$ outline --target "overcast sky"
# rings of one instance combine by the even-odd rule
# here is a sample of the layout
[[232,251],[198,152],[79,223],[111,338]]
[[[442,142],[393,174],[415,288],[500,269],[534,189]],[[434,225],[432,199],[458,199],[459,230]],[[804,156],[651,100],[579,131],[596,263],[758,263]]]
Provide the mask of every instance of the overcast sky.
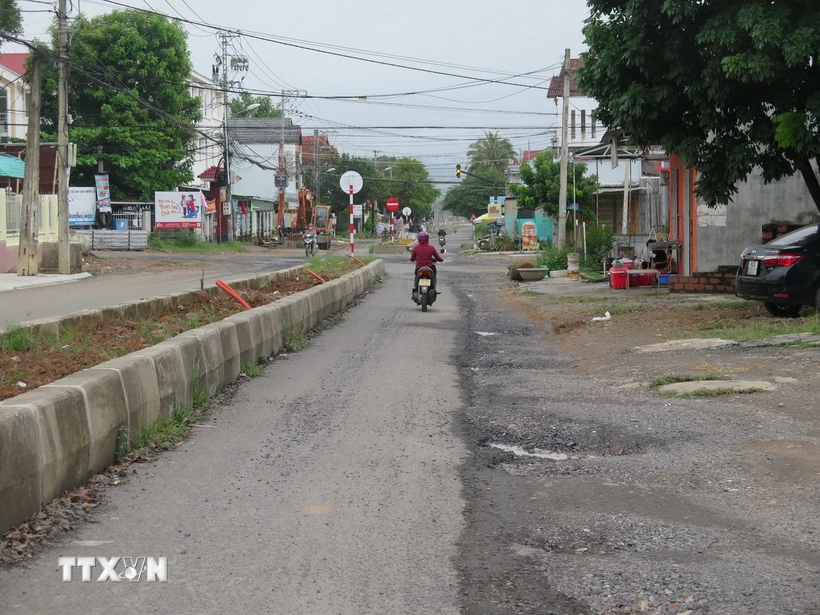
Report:
[[[372,157],[374,150],[389,155],[408,155],[423,161],[437,177],[448,176],[453,165],[464,162],[467,145],[482,134],[482,129],[508,128],[501,131],[519,149],[541,149],[550,144],[556,109],[543,88],[558,70],[566,47],[576,57],[583,47],[582,24],[588,13],[585,0],[519,0],[514,2],[433,0],[310,0],[288,2],[265,0],[185,0],[121,0],[122,4],[268,37],[284,38],[310,49],[320,44],[330,51],[455,74],[466,78],[445,76],[374,64],[244,37],[235,49],[250,59],[250,70],[243,75],[245,88],[276,93],[284,87],[303,90],[314,96],[368,96],[367,102],[289,99],[289,107],[308,115],[292,117],[308,130],[319,128],[330,133],[332,143],[343,152]],[[194,69],[209,77],[218,43],[213,30],[186,25]],[[46,13],[25,13],[25,38],[43,37],[52,16]],[[74,15],[78,6],[87,16],[103,13],[117,8],[103,0],[73,0]],[[403,130],[359,131],[341,126],[447,126],[442,130]],[[525,73],[534,74],[508,79],[531,89],[494,84],[477,84],[469,78],[502,79]],[[471,86],[421,95],[379,98],[373,96],[466,85]],[[27,0],[17,0],[24,10],[45,8]],[[405,105],[455,107],[459,110],[409,107]],[[471,130],[455,130],[456,125],[478,127]]]

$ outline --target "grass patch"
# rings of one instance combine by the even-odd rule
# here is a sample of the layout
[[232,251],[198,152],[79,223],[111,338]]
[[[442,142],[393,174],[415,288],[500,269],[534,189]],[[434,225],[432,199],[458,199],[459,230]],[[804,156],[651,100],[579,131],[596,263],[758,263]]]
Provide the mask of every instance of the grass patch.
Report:
[[184,233],[175,237],[163,238],[153,233],[149,239],[149,248],[160,251],[175,253],[199,253],[242,252],[246,251],[245,245],[238,241],[232,241],[220,243],[220,244],[202,241],[193,233]]
[[725,301],[700,302],[690,305],[682,305],[682,308],[694,310],[720,309],[756,308],[758,306],[748,301],[740,300],[734,301],[729,300]]
[[297,352],[308,346],[308,338],[303,332],[290,332],[285,335],[284,344],[285,349],[289,352]]
[[188,434],[192,425],[198,422],[198,416],[191,410],[183,409],[176,406],[170,416],[161,415],[154,424],[142,430],[135,448],[155,448],[168,450],[172,448]]
[[31,349],[38,341],[36,337],[29,328],[13,326],[0,336],[0,348],[4,351],[26,351]]
[[473,243],[463,243],[459,246],[461,250],[473,250],[475,244]]
[[525,297],[533,297],[538,296],[539,293],[537,293],[533,291],[527,290],[525,290],[520,292],[520,296]]
[[384,282],[384,277],[382,274],[378,273],[374,276],[374,281],[373,279],[374,284],[380,284]]
[[820,316],[815,314],[805,318],[779,320],[768,317],[762,317],[761,319],[727,320],[720,319],[715,322],[700,326],[698,330],[701,337],[717,337],[741,342],[763,339],[780,335],[803,333],[820,333]]
[[[335,276],[340,276],[350,272],[360,267],[360,265],[348,257],[326,257],[314,256],[308,261],[307,268],[320,275],[325,274]],[[371,257],[358,258],[367,264],[375,259]]]
[[720,388],[716,389],[696,391],[680,395],[673,394],[669,394],[670,396],[686,398],[709,398],[735,394],[748,394],[761,393],[766,392],[762,389],[758,388],[739,389]]
[[244,374],[250,377],[257,377],[261,376],[263,372],[260,364],[251,362],[246,365],[243,370]]
[[654,378],[649,384],[649,389],[657,389],[666,385],[684,382],[699,381],[706,381],[723,380],[723,377],[715,374],[699,374],[695,375],[689,374],[671,374]]

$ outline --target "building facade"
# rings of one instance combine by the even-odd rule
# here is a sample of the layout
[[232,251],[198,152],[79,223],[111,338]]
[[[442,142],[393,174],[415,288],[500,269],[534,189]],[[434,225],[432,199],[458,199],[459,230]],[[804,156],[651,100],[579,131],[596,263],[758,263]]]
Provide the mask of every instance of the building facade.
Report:
[[0,57],[0,141],[6,142],[13,139],[25,139],[27,134],[29,88],[23,79],[25,72],[25,64],[28,53],[2,53]]

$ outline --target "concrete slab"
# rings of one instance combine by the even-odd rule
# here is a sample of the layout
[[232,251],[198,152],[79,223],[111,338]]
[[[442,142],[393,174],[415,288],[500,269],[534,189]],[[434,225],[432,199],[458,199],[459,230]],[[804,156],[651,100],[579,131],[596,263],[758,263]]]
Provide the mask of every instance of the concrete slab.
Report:
[[634,348],[640,353],[654,353],[687,350],[706,350],[737,346],[738,342],[731,340],[726,340],[718,338],[696,339],[671,340],[670,341]]
[[95,370],[85,370],[64,378],[53,384],[43,385],[40,389],[49,390],[66,390],[78,395],[85,403],[90,434],[89,467],[90,472],[101,472],[114,461],[120,430],[127,429],[128,415],[126,403],[119,375],[111,371]]
[[93,276],[89,272],[69,275],[51,274],[40,274],[36,276],[19,276],[15,274],[0,274],[0,292],[19,290],[28,288],[43,287],[51,286],[73,282],[88,278]]
[[721,391],[726,391],[738,393],[757,391],[773,391],[777,389],[776,385],[767,381],[745,381],[723,380],[711,380],[707,381],[695,381],[675,383],[663,386],[659,389],[662,393],[666,393],[680,395],[684,395],[702,392]]
[[15,525],[38,510],[41,504],[41,494],[43,455],[36,419],[36,410],[27,407],[5,408],[0,403],[0,443],[14,443],[14,446],[0,446],[0,491],[3,495],[3,502],[0,508],[0,532],[5,533],[6,529]]

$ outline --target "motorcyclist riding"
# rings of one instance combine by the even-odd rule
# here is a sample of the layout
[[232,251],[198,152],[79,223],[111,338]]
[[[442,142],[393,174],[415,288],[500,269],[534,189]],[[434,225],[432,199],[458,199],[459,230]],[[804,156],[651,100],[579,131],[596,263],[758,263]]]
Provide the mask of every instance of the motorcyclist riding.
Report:
[[417,237],[419,243],[413,249],[410,256],[410,261],[415,263],[415,268],[416,274],[414,284],[414,293],[418,288],[418,270],[422,267],[429,267],[432,269],[435,283],[437,274],[435,262],[445,262],[439,254],[435,247],[429,244],[429,233],[422,231]]
[[305,238],[310,237],[315,237],[317,234],[316,229],[315,231],[314,227],[312,223],[308,225],[308,226],[304,233],[303,237]]

